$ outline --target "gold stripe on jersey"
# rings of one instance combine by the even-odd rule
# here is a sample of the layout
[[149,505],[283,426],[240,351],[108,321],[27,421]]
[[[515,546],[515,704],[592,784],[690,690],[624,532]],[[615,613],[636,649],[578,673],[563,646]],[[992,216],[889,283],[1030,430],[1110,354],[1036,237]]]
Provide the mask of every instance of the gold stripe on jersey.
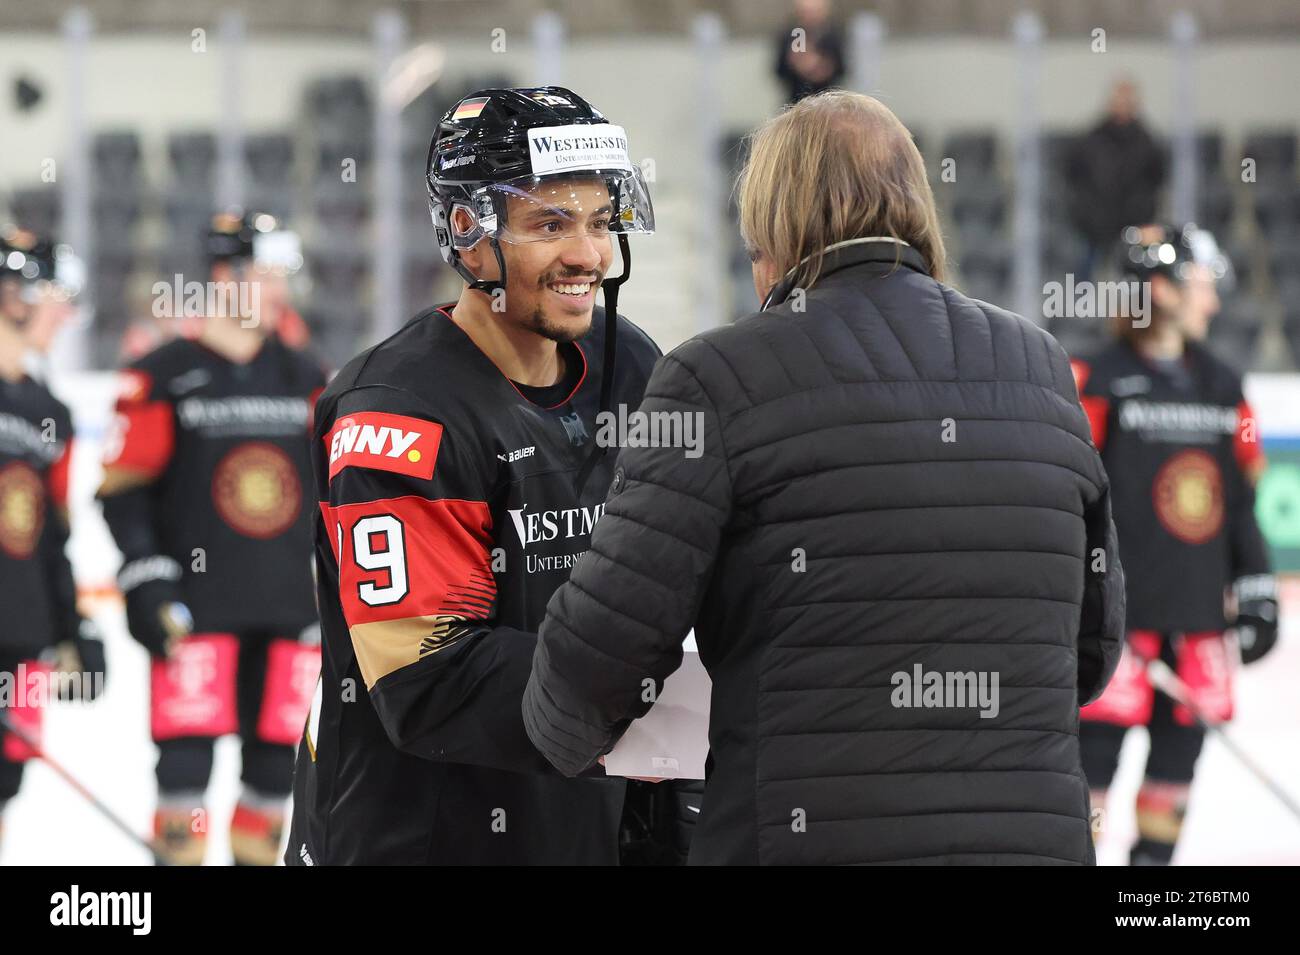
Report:
[[445,615],[424,615],[412,617],[357,624],[349,628],[353,646],[363,678],[368,690],[372,689],[379,680],[397,670],[416,662],[424,656],[447,648],[471,632],[464,624],[464,617]]

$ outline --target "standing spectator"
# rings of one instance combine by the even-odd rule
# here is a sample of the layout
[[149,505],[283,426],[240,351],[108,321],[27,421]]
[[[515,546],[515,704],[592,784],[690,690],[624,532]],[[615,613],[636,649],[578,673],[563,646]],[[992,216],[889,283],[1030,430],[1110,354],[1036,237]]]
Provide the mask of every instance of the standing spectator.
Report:
[[795,0],[794,18],[777,39],[777,75],[787,89],[786,103],[793,103],[837,85],[845,74],[841,27],[830,19],[831,6],[829,0]]
[[1089,280],[1100,256],[1107,254],[1114,248],[1115,237],[1131,223],[1152,221],[1155,217],[1158,191],[1164,182],[1166,171],[1163,152],[1138,115],[1139,102],[1136,87],[1131,80],[1121,78],[1112,89],[1105,119],[1080,139],[1067,161],[1067,171],[1071,187],[1070,218],[1086,240],[1087,248],[1078,280]]

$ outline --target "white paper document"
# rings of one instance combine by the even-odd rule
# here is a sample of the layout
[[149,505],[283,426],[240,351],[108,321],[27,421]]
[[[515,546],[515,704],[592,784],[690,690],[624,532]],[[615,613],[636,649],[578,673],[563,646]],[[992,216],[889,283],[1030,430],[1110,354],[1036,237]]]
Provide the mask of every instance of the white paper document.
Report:
[[712,682],[700,661],[692,631],[683,644],[682,666],[668,678],[657,701],[645,717],[634,721],[619,742],[604,758],[606,773],[612,776],[663,778],[703,779],[708,747],[708,721]]

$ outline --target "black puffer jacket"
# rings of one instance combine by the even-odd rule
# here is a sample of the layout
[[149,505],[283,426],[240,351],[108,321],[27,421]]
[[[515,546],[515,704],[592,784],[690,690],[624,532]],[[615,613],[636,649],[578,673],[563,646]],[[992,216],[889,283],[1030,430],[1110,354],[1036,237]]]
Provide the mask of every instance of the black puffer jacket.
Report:
[[[566,774],[579,773],[611,747],[631,719],[647,711],[642,680],[666,678],[680,663],[682,638],[691,625],[713,682],[709,777],[691,853],[694,863],[1086,863],[1094,860],[1077,738],[1078,706],[1097,697],[1117,664],[1123,631],[1124,591],[1104,473],[1062,348],[1036,325],[935,282],[912,248],[867,241],[833,251],[802,312],[797,299],[688,341],[659,362],[641,410],[698,413],[704,417],[703,455],[691,458],[680,448],[625,448],[589,551],[551,599],[524,701],[524,720],[533,742]],[[905,694],[900,681],[917,676],[922,687],[933,674],[969,673],[997,686],[996,707],[966,705],[930,694]]]

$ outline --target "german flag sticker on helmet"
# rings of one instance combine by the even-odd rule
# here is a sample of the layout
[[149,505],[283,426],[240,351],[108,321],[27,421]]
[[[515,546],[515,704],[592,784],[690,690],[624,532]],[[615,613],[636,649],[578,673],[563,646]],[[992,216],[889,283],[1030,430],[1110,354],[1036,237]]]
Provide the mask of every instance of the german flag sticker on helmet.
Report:
[[452,120],[464,120],[476,118],[480,115],[490,100],[489,96],[463,100],[456,108]]
[[374,412],[364,412],[340,417],[328,434],[323,438],[329,459],[329,475],[331,479],[343,468],[351,466],[388,471],[428,480],[432,477],[442,433],[442,426],[433,422],[406,416]]

